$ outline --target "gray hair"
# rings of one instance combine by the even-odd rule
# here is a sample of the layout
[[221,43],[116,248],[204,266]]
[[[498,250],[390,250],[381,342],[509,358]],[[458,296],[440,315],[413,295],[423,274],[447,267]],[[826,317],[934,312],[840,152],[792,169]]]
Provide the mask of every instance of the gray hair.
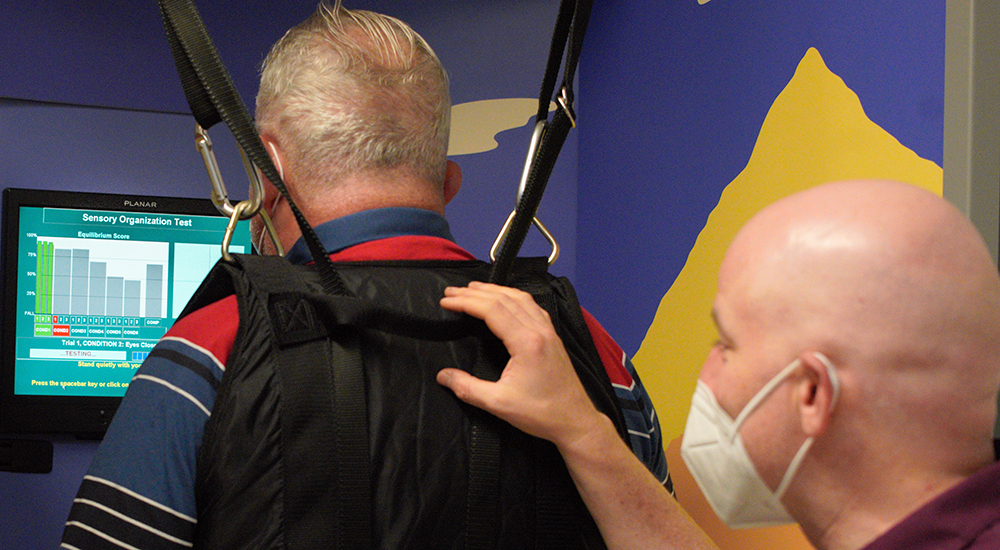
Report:
[[304,183],[335,183],[348,174],[407,166],[416,174],[432,182],[444,181],[450,122],[450,103],[447,75],[433,50],[415,31],[398,19],[367,11],[343,9],[338,0],[332,6],[323,0],[311,17],[288,31],[274,46],[262,64],[261,83],[256,102],[256,119],[260,132],[278,138],[297,178]]

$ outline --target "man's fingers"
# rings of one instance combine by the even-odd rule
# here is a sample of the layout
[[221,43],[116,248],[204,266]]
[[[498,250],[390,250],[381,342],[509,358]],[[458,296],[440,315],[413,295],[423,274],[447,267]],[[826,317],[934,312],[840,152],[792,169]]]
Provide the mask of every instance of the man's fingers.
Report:
[[465,313],[485,321],[493,328],[509,327],[515,321],[522,324],[528,321],[545,326],[550,323],[547,312],[538,306],[531,295],[519,290],[490,284],[472,282],[469,287],[449,287],[445,289],[445,294],[440,303],[445,309]]
[[465,312],[480,317],[489,311],[489,307],[499,304],[509,309],[523,310],[530,313],[538,307],[531,295],[519,290],[501,286],[472,282],[469,287],[446,287],[443,304],[449,303],[466,308]]
[[496,383],[481,380],[460,369],[446,368],[438,372],[436,378],[438,383],[454,392],[457,397],[464,402],[492,413],[496,412],[489,404]]

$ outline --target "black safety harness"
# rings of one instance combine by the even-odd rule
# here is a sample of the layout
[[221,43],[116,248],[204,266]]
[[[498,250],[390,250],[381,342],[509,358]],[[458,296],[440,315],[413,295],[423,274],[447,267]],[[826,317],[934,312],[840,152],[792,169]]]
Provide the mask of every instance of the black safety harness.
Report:
[[[357,332],[350,323],[338,323],[334,334],[319,320],[324,316],[298,291],[271,293],[270,314],[277,326],[292,327],[277,336],[285,365],[333,363],[328,379],[308,369],[282,369],[283,382],[291,390],[284,396],[282,418],[293,452],[285,483],[286,511],[289,521],[289,547],[306,547],[318,540],[337,540],[337,548],[367,548],[371,546],[371,477],[363,366]],[[278,286],[288,262],[280,258],[235,258],[228,253],[228,243],[237,222],[259,213],[262,189],[250,164],[257,166],[288,202],[312,257],[322,290],[335,302],[358,312],[356,322],[400,314],[369,310],[351,297],[321,242],[295,204],[259,138],[257,131],[191,0],[158,0],[165,29],[189,105],[197,123],[197,143],[213,181],[213,201],[231,219],[222,254],[230,265],[253,265],[252,272]],[[575,122],[572,85],[591,8],[592,0],[562,0],[540,95],[536,125],[518,192],[517,205],[494,244],[489,281],[504,284],[510,281],[520,248],[533,222],[554,245],[550,263],[559,252],[556,243],[535,215],[559,152]],[[496,548],[497,504],[500,497],[500,458],[502,451],[495,421],[483,413],[473,412],[469,456],[469,485],[466,517],[468,549]],[[214,162],[206,130],[220,121],[226,123],[239,145],[253,186],[249,200],[231,206]],[[560,548],[559,540],[572,541],[571,524],[564,516],[558,490],[539,489],[539,522],[546,522],[538,548]],[[477,363],[469,371],[482,378],[496,381],[501,373],[486,363]],[[613,415],[623,439],[627,437],[617,404]],[[566,55],[561,88],[553,97],[564,51]],[[334,523],[314,511],[336,509]],[[321,426],[310,419],[332,417],[331,425]],[[552,97],[557,105],[552,121],[547,120]],[[335,487],[336,491],[316,491],[318,486]],[[314,463],[319,447],[324,454]]]

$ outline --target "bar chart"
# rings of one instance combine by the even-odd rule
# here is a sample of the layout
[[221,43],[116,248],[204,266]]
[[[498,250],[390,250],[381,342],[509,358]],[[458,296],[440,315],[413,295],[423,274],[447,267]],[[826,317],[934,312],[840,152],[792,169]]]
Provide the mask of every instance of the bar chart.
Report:
[[164,242],[96,240],[65,237],[38,237],[37,251],[35,314],[109,316],[163,318],[167,316],[166,280],[169,258],[169,244]]
[[[178,316],[200,285],[202,281],[216,263],[221,258],[221,247],[217,244],[206,244],[184,243],[175,243],[175,255],[174,272],[172,280],[172,299],[173,315]],[[241,245],[231,245],[229,249],[230,253],[244,253],[245,248]]]

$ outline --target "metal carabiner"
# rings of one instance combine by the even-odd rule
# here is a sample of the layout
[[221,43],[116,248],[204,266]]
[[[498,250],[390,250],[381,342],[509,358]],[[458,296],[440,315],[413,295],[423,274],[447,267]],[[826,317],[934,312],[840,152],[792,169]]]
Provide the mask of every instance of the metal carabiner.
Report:
[[[235,206],[223,237],[222,248],[222,256],[225,261],[232,263],[233,259],[229,252],[229,248],[236,226],[245,210],[249,206],[247,201],[240,201]],[[268,231],[273,234],[274,230],[273,225],[265,210],[261,210],[259,213]],[[275,244],[277,255],[284,256],[284,252],[279,240],[275,239]]]
[[[547,126],[547,120],[541,120],[536,122],[530,143],[517,194],[517,203],[520,203],[524,191],[526,187],[532,163]],[[552,265],[559,258],[560,248],[554,237],[537,217],[533,217],[532,222],[540,231],[552,248],[548,258],[548,265]],[[496,254],[501,244],[508,235],[511,223],[516,212],[516,207],[508,217],[490,249],[489,255],[492,261],[496,262]]]
[[223,238],[221,251],[222,257],[226,262],[233,263],[233,259],[229,252],[229,248],[233,234],[242,214],[248,206],[248,201],[240,201],[235,206],[231,215]]
[[[228,251],[228,244],[231,239],[237,221],[249,219],[260,213],[268,235],[274,245],[278,255],[283,256],[284,252],[282,248],[273,225],[267,213],[261,207],[262,200],[264,193],[259,173],[240,146],[239,151],[250,182],[249,198],[234,205],[229,201],[227,190],[222,178],[221,172],[212,148],[212,142],[206,130],[196,123],[195,134],[195,142],[196,148],[201,155],[210,179],[212,188],[211,199],[217,210],[224,215],[230,217],[230,222],[224,239],[223,254],[227,261],[231,261]],[[240,217],[234,218],[238,211]]]
[[[196,124],[195,133],[195,142],[196,148],[202,157],[212,185],[211,200],[216,207],[223,215],[232,216],[234,205],[229,201],[226,187],[223,181],[221,173],[212,148],[212,142],[207,133],[201,126]],[[256,214],[260,207],[263,194],[263,186],[255,170],[241,147],[240,153],[251,184],[248,206],[244,208],[243,219],[247,219]]]
[[575,128],[576,124],[575,117],[575,113],[572,108],[572,103],[569,98],[568,93],[568,88],[564,85],[557,99],[557,103],[564,111],[571,124],[571,128]]

